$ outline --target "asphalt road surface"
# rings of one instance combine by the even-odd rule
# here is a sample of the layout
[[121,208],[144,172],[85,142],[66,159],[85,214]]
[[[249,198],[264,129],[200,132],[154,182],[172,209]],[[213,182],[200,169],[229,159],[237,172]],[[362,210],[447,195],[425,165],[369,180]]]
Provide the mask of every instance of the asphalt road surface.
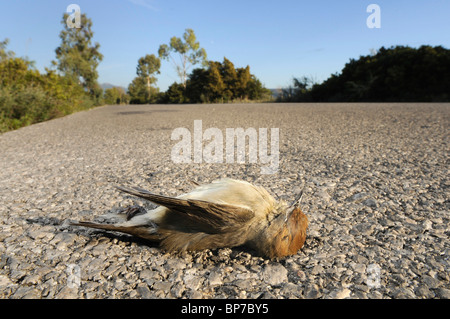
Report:
[[[4,298],[450,298],[449,193],[449,152],[450,104],[253,104],[105,106],[27,127],[0,135],[0,296]],[[263,186],[276,197],[290,201],[302,188],[304,192],[302,208],[310,220],[306,244],[296,255],[277,260],[268,260],[256,255],[254,251],[238,247],[179,254],[169,254],[129,236],[70,226],[68,222],[80,220],[105,222],[123,207],[136,204],[152,209],[153,204],[119,193],[112,185],[135,185],[160,194],[178,195],[192,189],[191,180],[206,183],[221,177],[241,179]],[[227,148],[227,131],[243,128],[250,136],[244,151],[255,156],[236,163],[239,146]]]

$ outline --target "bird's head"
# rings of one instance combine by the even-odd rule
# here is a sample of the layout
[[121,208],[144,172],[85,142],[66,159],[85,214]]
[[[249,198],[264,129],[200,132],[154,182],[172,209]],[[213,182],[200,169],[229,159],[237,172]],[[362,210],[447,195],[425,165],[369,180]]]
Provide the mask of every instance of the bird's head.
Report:
[[299,207],[299,205],[301,198],[301,194],[289,207],[284,208],[284,212],[280,213],[269,225],[265,232],[264,236],[266,241],[264,254],[270,258],[281,257],[296,254],[299,249],[303,247],[306,239],[306,232],[308,225],[308,219]]

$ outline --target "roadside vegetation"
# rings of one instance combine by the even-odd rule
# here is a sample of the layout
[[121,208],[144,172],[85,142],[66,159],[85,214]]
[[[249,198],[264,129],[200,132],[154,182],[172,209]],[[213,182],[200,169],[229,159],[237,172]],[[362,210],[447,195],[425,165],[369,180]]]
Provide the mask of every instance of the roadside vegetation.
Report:
[[334,74],[319,85],[307,77],[294,78],[291,86],[282,90],[278,100],[285,102],[450,102],[450,51],[440,46],[433,47],[424,45],[419,48],[413,48],[406,46],[395,46],[387,49],[383,47],[373,54],[350,60],[339,74]]
[[7,49],[8,39],[0,42],[0,132],[12,130],[35,123],[66,115],[78,111],[88,109],[103,103],[103,91],[97,82],[98,74],[96,69],[103,57],[99,51],[100,44],[92,42],[93,33],[91,21],[84,13],[81,17],[82,27],[78,29],[67,27],[66,22],[68,16],[66,13],[62,18],[63,29],[60,34],[61,44],[55,51],[56,55],[56,61],[52,61],[52,65],[45,69],[45,73],[41,73],[34,67],[33,62],[25,58],[16,57],[14,52]]
[[[197,40],[194,30],[187,28],[181,37],[174,36],[165,44],[161,44],[157,52],[149,53],[138,59],[136,69],[136,76],[127,88],[113,87],[105,90],[99,85],[97,68],[103,59],[99,43],[93,41],[92,20],[82,13],[80,28],[71,28],[66,23],[68,15],[64,14],[62,20],[63,27],[60,33],[61,44],[55,50],[55,59],[44,72],[39,72],[28,58],[18,57],[8,49],[8,38],[0,42],[0,133],[105,104],[199,103],[286,102],[450,102],[450,50],[442,47],[422,46],[418,48],[398,46],[387,49],[383,47],[369,55],[350,60],[340,73],[333,74],[322,83],[317,83],[311,78],[303,76],[293,79],[292,85],[279,91],[275,97],[251,71],[249,66],[236,66],[224,56],[223,61],[208,60],[206,51]],[[157,86],[158,77],[162,63],[171,63],[179,78],[162,93]]]

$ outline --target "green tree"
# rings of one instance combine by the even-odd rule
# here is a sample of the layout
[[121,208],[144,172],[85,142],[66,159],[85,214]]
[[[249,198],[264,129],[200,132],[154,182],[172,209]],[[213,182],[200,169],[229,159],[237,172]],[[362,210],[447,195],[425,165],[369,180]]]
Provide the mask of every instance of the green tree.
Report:
[[124,90],[123,88],[117,87],[112,87],[114,88],[107,89],[105,90],[104,99],[104,103],[109,104],[124,104],[128,103],[128,96]]
[[250,100],[270,100],[272,95],[272,92],[268,89],[264,87],[260,80],[253,75],[251,75],[251,78],[247,85],[247,89],[246,91]]
[[255,76],[250,73],[250,67],[236,69],[231,61],[224,57],[224,62],[208,61],[208,69],[194,69],[187,82],[185,93],[191,103],[220,102],[232,101],[234,99],[269,99],[271,95],[270,90],[265,89],[259,80]]
[[68,114],[79,110],[86,109],[93,106],[92,100],[83,88],[71,78],[62,76],[58,74],[53,70],[46,69],[46,74],[42,74],[34,68],[33,63],[25,59],[16,57],[14,53],[6,49],[8,41],[4,41],[0,43],[0,132],[19,128],[31,124],[43,121]]
[[198,68],[193,70],[188,80],[185,92],[190,102],[197,103],[205,103],[216,102],[223,99],[223,93],[225,86],[220,72],[221,64],[220,62],[210,61],[208,69]]
[[160,74],[159,68],[160,70],[161,63],[160,59],[153,54],[148,56],[148,53],[145,57],[141,57],[138,61],[137,72],[138,77],[144,78],[146,82],[148,99],[150,101],[152,92],[151,88],[151,84],[156,82],[157,78],[153,74]]
[[433,47],[424,45],[418,48],[413,48],[406,46],[397,46],[389,48],[382,47],[377,51],[372,51],[370,55],[362,56],[357,59],[351,59],[344,67],[340,74],[334,74],[320,85],[314,85],[309,93],[312,101],[355,102],[421,102],[450,101],[450,51],[440,46]]
[[7,37],[5,40],[0,42],[0,61],[1,61],[14,57],[14,52],[7,50],[6,48],[9,43],[9,39]]
[[223,94],[224,98],[227,100],[231,100],[237,97],[236,90],[237,92],[237,73],[233,63],[225,57],[224,56],[224,60],[221,66],[220,70],[221,74],[225,87]]
[[175,82],[168,89],[165,93],[163,99],[163,103],[176,104],[184,103],[188,102],[188,100],[185,94],[185,89],[183,85]]
[[92,30],[92,20],[88,18],[85,14],[81,14],[81,28],[70,28],[66,22],[68,15],[67,13],[63,15],[62,23],[64,27],[60,33],[61,45],[56,49],[57,67],[62,74],[71,78],[76,82],[82,85],[91,95],[97,99],[101,96],[102,90],[97,82],[98,76],[97,67],[104,57],[99,51],[100,46],[99,43],[92,44],[92,39],[94,34]]
[[[184,88],[186,88],[186,84],[189,70],[192,66],[199,63],[206,64],[206,52],[200,45],[196,38],[194,31],[191,29],[186,29],[182,39],[174,36],[170,40],[169,45],[163,44],[160,46],[158,51],[159,57],[171,61],[174,66]],[[172,53],[179,55],[180,62],[177,62]]]
[[189,76],[187,83],[186,90],[185,92],[187,97],[190,101],[197,102],[205,102],[203,103],[209,102],[211,98],[208,86],[208,82],[209,70],[201,68],[195,68]]
[[241,99],[248,99],[249,95],[248,89],[248,85],[252,78],[251,79],[250,67],[248,66],[245,68],[240,68],[236,69],[237,76],[236,85],[236,92],[235,90],[236,97],[238,97]]
[[128,93],[130,97],[130,103],[135,104],[140,104],[155,103],[158,99],[157,95],[159,91],[158,89],[150,86],[158,80],[154,75],[160,73],[159,68],[160,70],[161,63],[160,59],[153,54],[149,55],[148,54],[138,60],[138,64],[136,70],[137,77],[135,77],[128,87]]
[[150,89],[147,85],[147,78],[137,76],[133,79],[132,83],[129,84],[128,89],[128,93],[130,100],[130,104],[145,104],[156,103],[158,98],[157,94],[158,94],[159,90],[151,86]]

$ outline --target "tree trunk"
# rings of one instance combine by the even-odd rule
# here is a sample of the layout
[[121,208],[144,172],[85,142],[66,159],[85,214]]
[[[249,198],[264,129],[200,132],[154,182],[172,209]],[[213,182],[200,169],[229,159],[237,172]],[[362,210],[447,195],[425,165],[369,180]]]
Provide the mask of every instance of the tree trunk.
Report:
[[147,76],[147,81],[148,97],[148,102],[150,102],[151,92],[150,80],[150,76]]
[[186,55],[183,55],[183,86],[186,90],[187,75],[186,74]]

